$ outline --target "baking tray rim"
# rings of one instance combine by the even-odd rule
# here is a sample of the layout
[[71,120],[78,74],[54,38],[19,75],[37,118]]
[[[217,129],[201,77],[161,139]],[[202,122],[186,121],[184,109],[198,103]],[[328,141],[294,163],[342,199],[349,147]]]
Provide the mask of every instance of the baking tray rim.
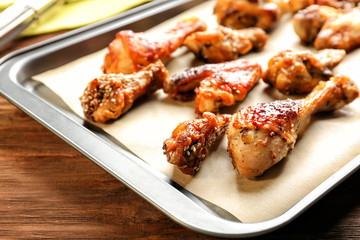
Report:
[[[19,81],[22,72],[22,68],[35,59],[41,59],[45,50],[54,49],[62,49],[70,47],[78,43],[107,32],[111,29],[126,25],[137,21],[141,19],[150,18],[159,12],[165,12],[170,9],[193,2],[188,0],[179,0],[169,1],[157,0],[126,12],[108,20],[94,24],[63,34],[59,36],[11,53],[0,59],[0,94],[8,100],[90,159],[95,163],[136,192],[172,219],[185,227],[204,234],[221,237],[245,237],[256,236],[270,232],[283,226],[293,220],[353,173],[360,168],[360,156],[355,157],[318,186],[283,214],[267,221],[252,223],[244,223],[228,220],[215,215],[202,206],[192,194],[183,189],[166,176],[154,169],[142,160],[124,150],[116,149],[83,125],[66,115],[55,106],[24,87]],[[108,157],[116,157],[122,160],[121,168],[115,161],[108,160]],[[101,145],[101,149],[93,150],[90,146],[95,143]]]

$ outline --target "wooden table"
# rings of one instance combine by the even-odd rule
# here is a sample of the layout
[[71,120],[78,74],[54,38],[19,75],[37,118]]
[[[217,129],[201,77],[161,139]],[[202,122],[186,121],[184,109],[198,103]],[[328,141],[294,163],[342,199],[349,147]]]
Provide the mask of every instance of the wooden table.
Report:
[[[0,96],[0,238],[21,239],[48,238],[64,239],[68,238],[123,239],[215,239],[187,229],[174,222],[131,190],[96,165],[51,132]],[[357,194],[360,180],[360,172],[357,172],[333,191],[294,221],[281,229],[261,237],[261,239],[341,239],[360,238],[360,200]],[[0,56],[14,50],[53,36],[51,35],[36,37],[15,41],[7,51],[0,53]]]

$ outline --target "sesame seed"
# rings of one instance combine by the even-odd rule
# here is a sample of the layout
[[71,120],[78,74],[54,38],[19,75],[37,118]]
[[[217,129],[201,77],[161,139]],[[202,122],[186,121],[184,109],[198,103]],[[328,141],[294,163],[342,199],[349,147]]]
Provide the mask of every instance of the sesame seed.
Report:
[[191,147],[191,150],[194,152],[196,152],[196,149],[194,145]]

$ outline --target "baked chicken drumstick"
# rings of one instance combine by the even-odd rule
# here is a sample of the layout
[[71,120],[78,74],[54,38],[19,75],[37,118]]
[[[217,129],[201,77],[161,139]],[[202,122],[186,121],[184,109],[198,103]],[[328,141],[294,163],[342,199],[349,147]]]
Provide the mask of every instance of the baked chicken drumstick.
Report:
[[195,88],[196,100],[195,113],[200,114],[206,112],[218,112],[221,106],[231,106],[237,101],[243,100],[246,96],[248,91],[258,82],[262,75],[262,67],[257,63],[243,59],[239,59],[233,61],[215,64],[207,64],[189,69],[189,70],[176,74],[166,80],[163,87],[165,92],[175,99],[185,100],[188,96]]
[[327,80],[333,75],[331,70],[335,67],[342,61],[346,54],[345,50],[331,49],[324,49],[315,54],[309,51],[299,51],[285,50],[280,52],[269,60],[267,69],[264,74],[263,81],[274,87],[284,94],[295,94],[308,93],[322,80]]
[[96,122],[104,123],[111,119],[117,119],[122,114],[128,111],[132,106],[135,100],[144,95],[149,94],[162,87],[162,83],[167,78],[168,72],[160,60],[151,64],[150,64],[139,72],[133,74],[125,75],[121,73],[117,74],[105,74],[89,82],[80,99],[84,114],[87,118]]
[[236,29],[241,29],[251,27],[259,27],[267,31],[271,30],[285,13],[288,12],[288,0],[217,0],[216,4],[214,8],[214,14],[216,15],[218,23],[224,26]]
[[181,46],[185,38],[190,34],[197,31],[202,31],[206,29],[206,24],[197,17],[193,16],[189,16],[179,20],[179,21],[174,28],[170,29],[164,33],[156,36],[150,36],[143,33],[135,33],[130,30],[126,30],[118,32],[115,39],[108,45],[108,52],[105,57],[103,68],[104,73],[122,73],[127,74],[139,71],[139,70],[153,62],[171,57],[171,53]]
[[199,58],[208,62],[215,63],[236,60],[240,56],[245,54],[252,50],[262,50],[267,42],[268,36],[265,31],[260,28],[255,27],[238,30],[233,30],[229,28],[221,26],[219,26],[213,31],[196,32],[187,37],[184,42],[184,45],[190,49]]
[[183,173],[193,175],[198,171],[202,163],[208,155],[218,139],[222,137],[225,132],[231,117],[230,115],[217,115],[207,112],[203,114],[203,118],[185,121],[179,124],[172,133],[171,137],[164,141],[163,149],[169,163],[176,165]]
[[228,142],[228,151],[239,174],[248,177],[255,177],[263,174],[269,168],[287,156],[289,152],[293,149],[298,135],[301,134],[308,124],[312,114],[322,111],[330,111],[338,109],[351,102],[359,96],[359,90],[353,81],[346,77],[340,75],[331,78],[329,81],[322,81],[305,99],[295,100],[280,100],[268,103],[261,103],[251,106],[243,108],[236,114],[232,118],[227,130]]

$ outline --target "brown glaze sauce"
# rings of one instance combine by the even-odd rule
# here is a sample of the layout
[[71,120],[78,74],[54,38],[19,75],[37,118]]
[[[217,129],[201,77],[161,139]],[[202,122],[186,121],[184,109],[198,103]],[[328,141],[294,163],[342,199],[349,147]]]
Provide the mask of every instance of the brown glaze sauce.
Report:
[[293,124],[297,119],[300,109],[300,102],[292,100],[282,100],[269,103],[261,103],[248,107],[242,108],[238,114],[236,114],[235,120],[232,126],[237,129],[243,128],[248,129],[267,129],[273,132],[278,134],[287,140],[291,139],[290,138],[290,133],[294,126]]
[[205,137],[210,134],[215,127],[217,127],[218,123],[216,117],[210,115],[205,117],[204,119],[199,119],[186,121],[179,124],[174,130],[171,137],[165,141],[166,149],[164,149],[168,152],[177,149],[177,148],[182,149],[191,145],[191,143],[198,140],[202,137]]
[[136,66],[138,70],[142,68],[148,64],[154,62],[160,58],[170,57],[171,55],[170,49],[168,47],[164,47],[164,43],[156,41],[149,39],[144,35],[138,33],[134,33],[132,30],[121,31],[121,32],[117,33],[116,38],[123,39],[127,39],[122,42],[126,44],[131,56],[135,63],[139,63]]
[[179,90],[181,92],[182,88],[188,90],[185,86],[192,84],[196,87],[202,80],[207,79],[213,90],[214,91],[218,89],[225,92],[235,95],[236,100],[241,100],[245,97],[247,92],[255,83],[262,74],[261,66],[253,62],[241,60],[222,63],[224,64],[208,64],[192,68],[186,71],[173,75],[171,80],[176,96]]

